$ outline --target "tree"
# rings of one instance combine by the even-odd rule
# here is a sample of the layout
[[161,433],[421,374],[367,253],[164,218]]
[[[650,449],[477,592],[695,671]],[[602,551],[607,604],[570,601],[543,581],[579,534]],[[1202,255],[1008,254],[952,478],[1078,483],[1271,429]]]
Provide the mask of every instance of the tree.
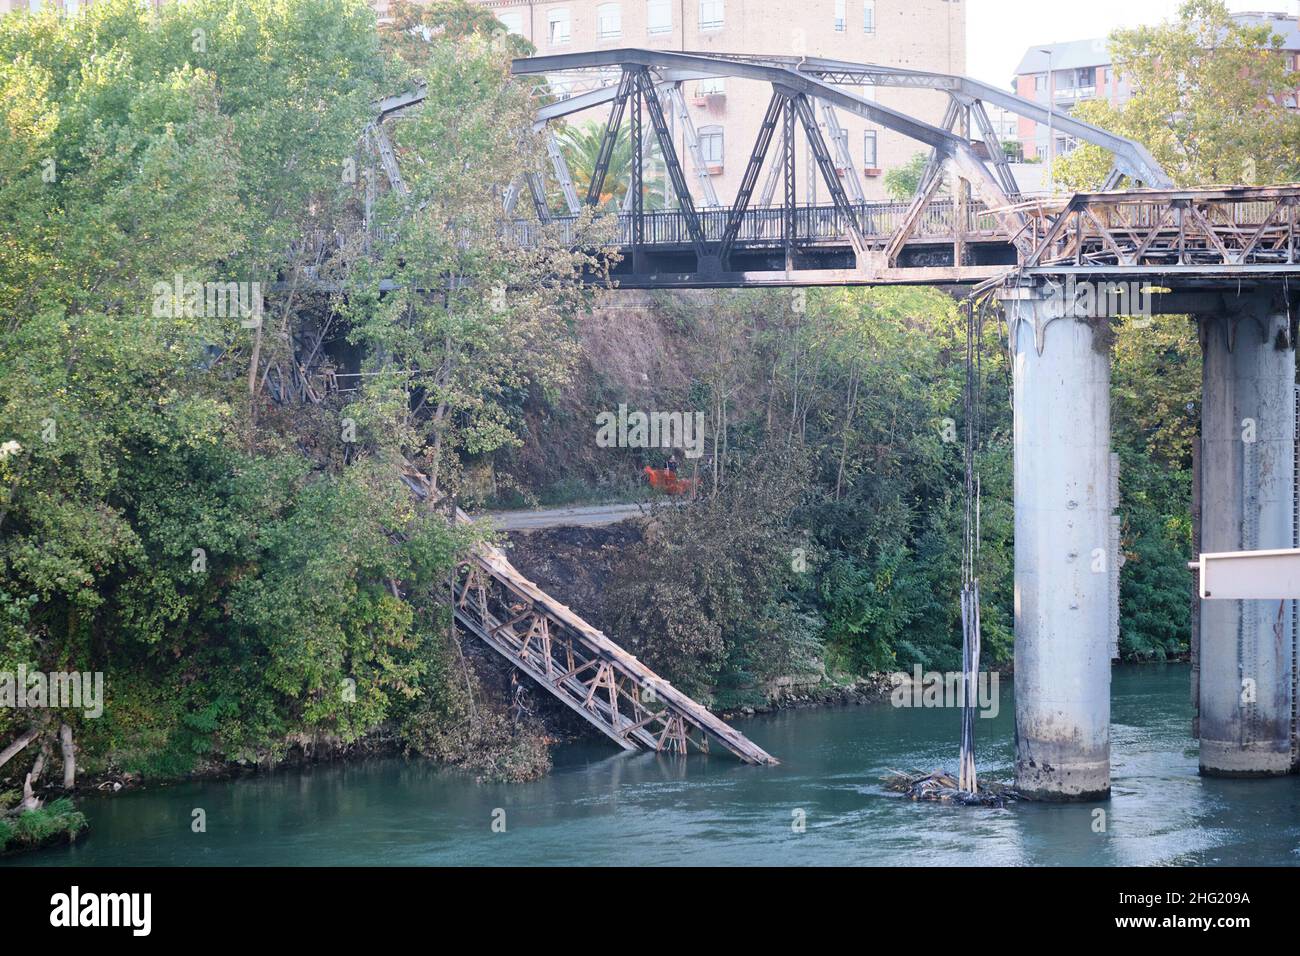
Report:
[[[584,200],[589,190],[605,131],[605,124],[590,121],[582,125],[567,125],[556,135],[580,199]],[[632,159],[631,135],[626,120],[619,129],[597,205],[603,208],[616,208],[621,205],[630,187]],[[664,209],[664,178],[661,172],[657,143],[647,137],[643,143],[643,185],[644,209]]]
[[884,181],[887,193],[890,199],[896,202],[909,202],[918,190],[922,175],[929,159],[928,153],[917,152],[904,165],[893,168],[886,172]]
[[[1300,116],[1285,106],[1296,85],[1281,49],[1281,39],[1268,25],[1254,26],[1233,20],[1223,0],[1186,0],[1173,22],[1116,31],[1109,40],[1116,71],[1133,89],[1132,99],[1117,108],[1103,98],[1086,102],[1076,109],[1080,118],[1143,143],[1178,186],[1238,183],[1251,184],[1293,181],[1300,173]],[[1099,187],[1110,169],[1110,155],[1100,147],[1084,144],[1056,164],[1054,177],[1068,189],[1084,190]]]
[[[338,395],[308,395],[302,386],[325,334],[308,335],[312,324],[342,321],[327,299],[301,290],[317,251],[302,236],[337,231],[336,255],[319,266],[338,276],[374,277],[357,224],[363,178],[349,175],[378,90],[410,68],[382,52],[372,13],[362,0],[199,0],[153,13],[129,0],[103,0],[78,17],[0,17],[0,184],[6,253],[0,256],[0,421],[0,670],[102,672],[108,696],[102,717],[0,708],[0,762],[31,759],[27,805],[37,802],[41,771],[62,750],[66,780],[74,766],[181,774],[201,761],[273,761],[295,741],[349,742],[390,720],[450,697],[445,616],[436,598],[470,541],[435,512],[416,507],[398,474],[408,432],[363,426],[413,415],[411,397],[432,393],[395,362],[430,347],[414,325],[359,322],[359,338],[389,351],[380,385],[354,405],[363,440],[348,438],[346,406]],[[452,296],[465,329],[452,376],[459,433],[490,447],[513,388],[551,383],[564,358],[560,312],[575,290],[562,276],[587,258],[550,259],[484,231],[498,178],[467,181],[463,168],[490,168],[493,120],[527,115],[527,92],[510,83],[502,38],[472,41],[433,37],[429,88],[431,121],[398,142],[409,165],[417,203],[438,197],[398,240],[410,264],[412,310],[429,304],[413,290],[443,289],[449,270],[472,286]],[[209,304],[203,283],[263,282],[270,306],[261,324]],[[540,277],[498,324],[484,282],[516,276]],[[492,240],[458,243],[454,230],[476,226]],[[457,42],[482,42],[482,55],[454,56]],[[176,277],[201,291],[173,299]]]
[[370,378],[364,398],[352,410],[366,437],[381,436],[427,467],[436,487],[461,454],[480,455],[517,443],[518,410],[529,389],[553,389],[567,378],[576,353],[566,317],[592,295],[578,280],[586,270],[600,274],[599,241],[588,214],[578,224],[576,250],[557,229],[531,223],[529,246],[498,230],[502,191],[537,166],[544,154],[539,136],[531,131],[532,106],[527,89],[510,81],[508,51],[499,39],[474,35],[458,41],[429,42],[418,74],[436,108],[423,109],[402,123],[395,140],[399,156],[417,159],[403,169],[410,195],[389,192],[376,213],[390,239],[378,252],[377,260],[352,275],[347,309],[353,341],[367,348]]

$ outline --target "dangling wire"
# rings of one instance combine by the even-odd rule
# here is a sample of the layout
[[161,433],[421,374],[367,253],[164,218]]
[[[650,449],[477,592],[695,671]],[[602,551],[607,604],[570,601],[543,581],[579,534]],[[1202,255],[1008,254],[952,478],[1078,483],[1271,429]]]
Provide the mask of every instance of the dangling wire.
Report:
[[982,427],[982,403],[981,399],[983,323],[987,300],[970,298],[963,303],[966,320],[965,382],[964,397],[965,433],[964,454],[964,513],[961,602],[963,645],[963,698],[959,771],[959,789],[974,795],[978,790],[974,753],[974,735],[977,699],[976,692],[980,653],[980,606],[978,568],[981,532],[981,485],[977,458],[981,443]]

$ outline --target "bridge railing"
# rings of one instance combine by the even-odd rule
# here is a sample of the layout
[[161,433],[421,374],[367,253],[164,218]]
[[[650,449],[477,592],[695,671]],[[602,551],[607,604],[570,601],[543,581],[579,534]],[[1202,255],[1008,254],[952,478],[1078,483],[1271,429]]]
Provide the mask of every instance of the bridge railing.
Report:
[[[851,232],[843,211],[832,205],[801,205],[794,210],[795,235],[802,241],[847,241]],[[867,239],[885,242],[903,225],[910,203],[859,203],[852,206],[854,213]],[[784,240],[784,207],[757,207],[746,210],[735,241],[740,244],[778,244]],[[676,210],[656,210],[643,213],[643,240],[646,245],[689,247],[691,240],[685,215]],[[950,199],[929,203],[911,234],[914,240],[948,241],[955,237],[956,203]],[[730,216],[729,208],[702,209],[697,212],[706,243],[721,242]],[[967,206],[966,235],[996,236],[998,230],[997,219],[978,202]],[[520,245],[532,245],[539,224],[525,220],[515,220],[506,224],[507,234]],[[566,215],[552,217],[550,229],[559,229],[562,241],[576,242],[576,216]],[[628,213],[618,213],[617,242],[621,245],[632,245],[634,218]]]

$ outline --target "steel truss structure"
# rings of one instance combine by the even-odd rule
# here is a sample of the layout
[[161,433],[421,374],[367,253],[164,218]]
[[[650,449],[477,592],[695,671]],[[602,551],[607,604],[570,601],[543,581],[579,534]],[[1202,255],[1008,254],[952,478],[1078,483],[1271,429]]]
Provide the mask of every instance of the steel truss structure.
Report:
[[[711,740],[747,764],[776,765],[778,760],[667,681],[519,572],[498,548],[481,543],[459,568],[452,586],[452,609],[457,626],[475,636],[624,750],[644,750],[681,755],[694,751],[709,753]],[[400,473],[403,481],[418,499],[429,501],[429,478],[407,462]],[[454,523],[469,524],[470,517],[455,508]]]
[[685,754],[691,750],[708,753],[711,739],[748,764],[776,764],[777,760],[680,691],[521,575],[497,549],[483,546],[472,560],[462,565],[455,587],[455,618],[460,627],[475,635],[623,749]]
[[[512,241],[530,245],[539,222],[566,235],[578,223],[582,206],[597,204],[607,181],[617,139],[625,123],[632,141],[629,183],[618,213],[617,243],[622,256],[611,277],[623,288],[668,288],[908,283],[953,285],[986,283],[1012,272],[1028,276],[1122,271],[1132,278],[1184,273],[1205,282],[1228,282],[1248,274],[1297,276],[1295,221],[1300,185],[1176,191],[1157,162],[1141,144],[967,77],[824,59],[620,49],[515,60],[515,75],[562,78],[565,88],[585,91],[538,107],[533,128],[544,135],[553,176],[566,212],[554,213],[546,179],[540,171],[506,187],[502,228]],[[1103,192],[1037,200],[1021,198],[985,104],[1031,119],[1108,150],[1114,161]],[[734,199],[726,205],[717,198],[681,93],[681,83],[718,76],[767,83],[772,92]],[[867,203],[843,146],[838,111],[852,113],[930,147],[930,156],[910,203]],[[609,110],[594,173],[584,197],[580,197],[548,124],[594,108]],[[853,93],[850,87],[904,87],[936,90],[948,96],[946,112],[937,126]],[[382,122],[424,100],[420,90],[383,100],[368,136],[393,189],[406,192]],[[670,209],[645,209],[645,146],[656,144],[671,188]],[[798,203],[795,158],[801,144],[813,159],[807,175],[823,180],[830,203]],[[688,172],[675,145],[679,126],[692,169]],[[531,215],[519,215],[517,199],[525,190],[531,199]],[[953,184],[950,197],[939,195],[945,181]]]

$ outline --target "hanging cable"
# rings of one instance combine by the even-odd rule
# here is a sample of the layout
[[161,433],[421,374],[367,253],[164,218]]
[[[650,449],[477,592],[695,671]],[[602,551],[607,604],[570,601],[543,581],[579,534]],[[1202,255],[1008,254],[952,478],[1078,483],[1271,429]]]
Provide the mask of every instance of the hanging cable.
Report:
[[981,486],[978,463],[982,431],[982,402],[981,398],[983,323],[988,297],[977,299],[970,297],[963,304],[966,321],[965,382],[964,396],[965,440],[963,453],[964,475],[964,513],[961,606],[963,643],[962,716],[958,784],[960,790],[975,795],[978,791],[974,752],[974,736],[980,651],[980,605],[978,567],[981,533],[980,520]]

